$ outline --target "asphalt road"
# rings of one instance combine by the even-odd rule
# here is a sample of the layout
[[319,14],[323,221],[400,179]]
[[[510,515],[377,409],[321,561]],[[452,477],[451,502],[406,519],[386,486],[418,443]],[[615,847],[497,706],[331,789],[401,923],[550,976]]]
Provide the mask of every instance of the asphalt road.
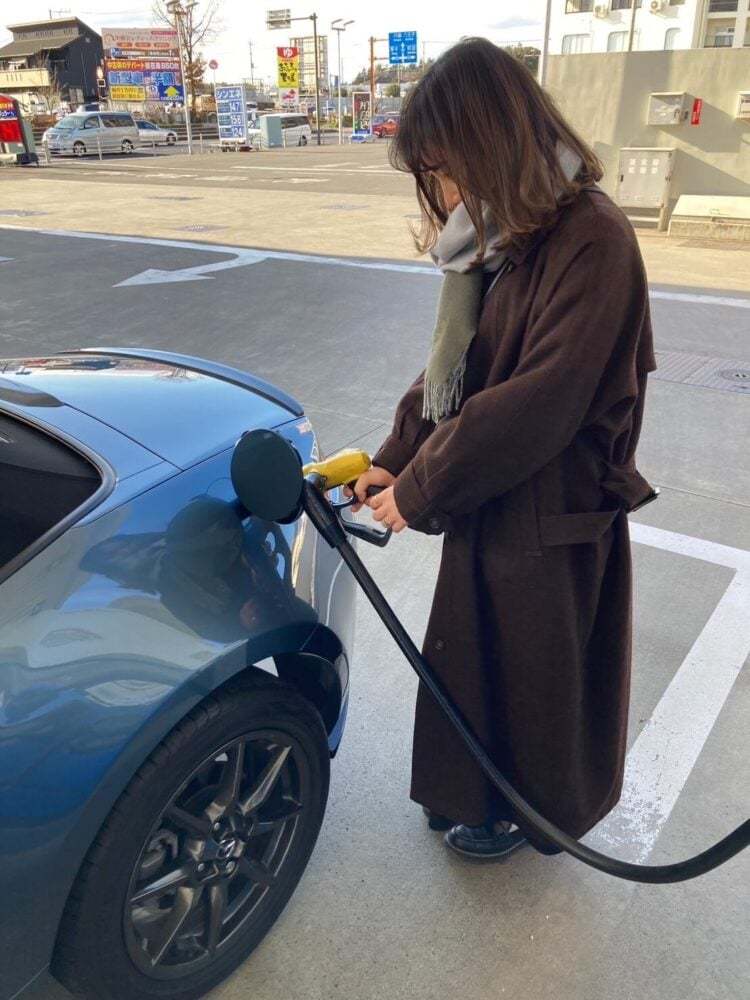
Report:
[[[499,865],[471,865],[450,856],[408,799],[410,720],[415,686],[407,668],[370,610],[360,603],[350,722],[344,746],[334,762],[331,800],[321,839],[299,890],[275,929],[246,966],[214,994],[216,1000],[350,1000],[431,1000],[449,993],[489,1000],[512,996],[528,1000],[741,1000],[750,980],[748,900],[750,852],[694,884],[659,888],[616,882],[564,858],[542,858],[528,850]],[[750,373],[750,298],[732,292],[701,299],[695,288],[654,287],[653,308],[661,372],[651,381],[639,463],[645,475],[662,489],[662,499],[633,518],[636,583],[635,643],[629,767],[624,808],[603,823],[593,837],[625,857],[661,862],[694,854],[747,817],[750,770],[747,751],[750,631],[750,410],[745,373]],[[144,240],[82,237],[0,228],[0,356],[36,355],[78,346],[147,346],[214,358],[254,371],[300,397],[328,452],[354,442],[373,451],[386,433],[399,395],[424,364],[439,284],[432,274],[403,265],[381,270],[376,262],[280,255],[258,260],[244,250]],[[439,541],[407,533],[382,551],[366,551],[367,562],[416,639],[422,636],[439,555]],[[45,981],[35,1000],[57,1000],[63,991]]]

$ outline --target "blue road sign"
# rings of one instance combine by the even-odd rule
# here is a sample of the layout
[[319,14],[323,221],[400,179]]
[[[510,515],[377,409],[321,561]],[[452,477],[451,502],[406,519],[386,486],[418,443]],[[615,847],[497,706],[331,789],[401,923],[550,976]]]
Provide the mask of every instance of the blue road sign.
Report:
[[184,101],[184,89],[181,84],[171,83],[159,80],[157,84],[159,99],[163,101]]
[[389,33],[389,62],[392,65],[405,64],[416,64],[418,61],[417,31],[409,31],[407,32],[393,32]]

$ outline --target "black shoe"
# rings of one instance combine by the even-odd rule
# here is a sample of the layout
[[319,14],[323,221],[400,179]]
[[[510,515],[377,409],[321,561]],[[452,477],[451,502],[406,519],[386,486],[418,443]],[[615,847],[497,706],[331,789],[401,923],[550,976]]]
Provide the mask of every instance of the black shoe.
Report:
[[454,851],[464,856],[482,859],[495,859],[505,857],[526,843],[526,839],[518,828],[509,830],[509,824],[499,823],[474,827],[463,825],[456,825],[445,834],[445,843]]
[[424,815],[427,817],[429,829],[437,831],[446,831],[450,829],[454,826],[454,821],[437,813],[433,812],[426,807],[423,808]]

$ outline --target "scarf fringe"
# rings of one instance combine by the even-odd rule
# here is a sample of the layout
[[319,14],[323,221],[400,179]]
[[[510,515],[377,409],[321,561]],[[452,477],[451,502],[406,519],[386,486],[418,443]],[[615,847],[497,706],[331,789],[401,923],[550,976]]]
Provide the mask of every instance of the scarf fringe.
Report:
[[466,369],[466,351],[445,381],[436,383],[430,380],[429,376],[425,374],[422,417],[436,423],[443,417],[458,409],[463,395],[463,388]]

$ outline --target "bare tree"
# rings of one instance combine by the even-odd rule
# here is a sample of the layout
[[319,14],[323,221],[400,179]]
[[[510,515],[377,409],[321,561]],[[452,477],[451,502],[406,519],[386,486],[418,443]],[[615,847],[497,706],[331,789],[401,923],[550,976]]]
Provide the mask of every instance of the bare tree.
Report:
[[200,51],[201,47],[215,38],[221,26],[219,17],[222,0],[204,0],[194,5],[184,4],[185,14],[178,18],[168,10],[168,0],[154,0],[153,15],[158,22],[168,25],[180,31],[184,57],[186,78],[184,85],[190,94],[191,114],[195,114],[195,103],[198,90],[202,84],[206,65]]

